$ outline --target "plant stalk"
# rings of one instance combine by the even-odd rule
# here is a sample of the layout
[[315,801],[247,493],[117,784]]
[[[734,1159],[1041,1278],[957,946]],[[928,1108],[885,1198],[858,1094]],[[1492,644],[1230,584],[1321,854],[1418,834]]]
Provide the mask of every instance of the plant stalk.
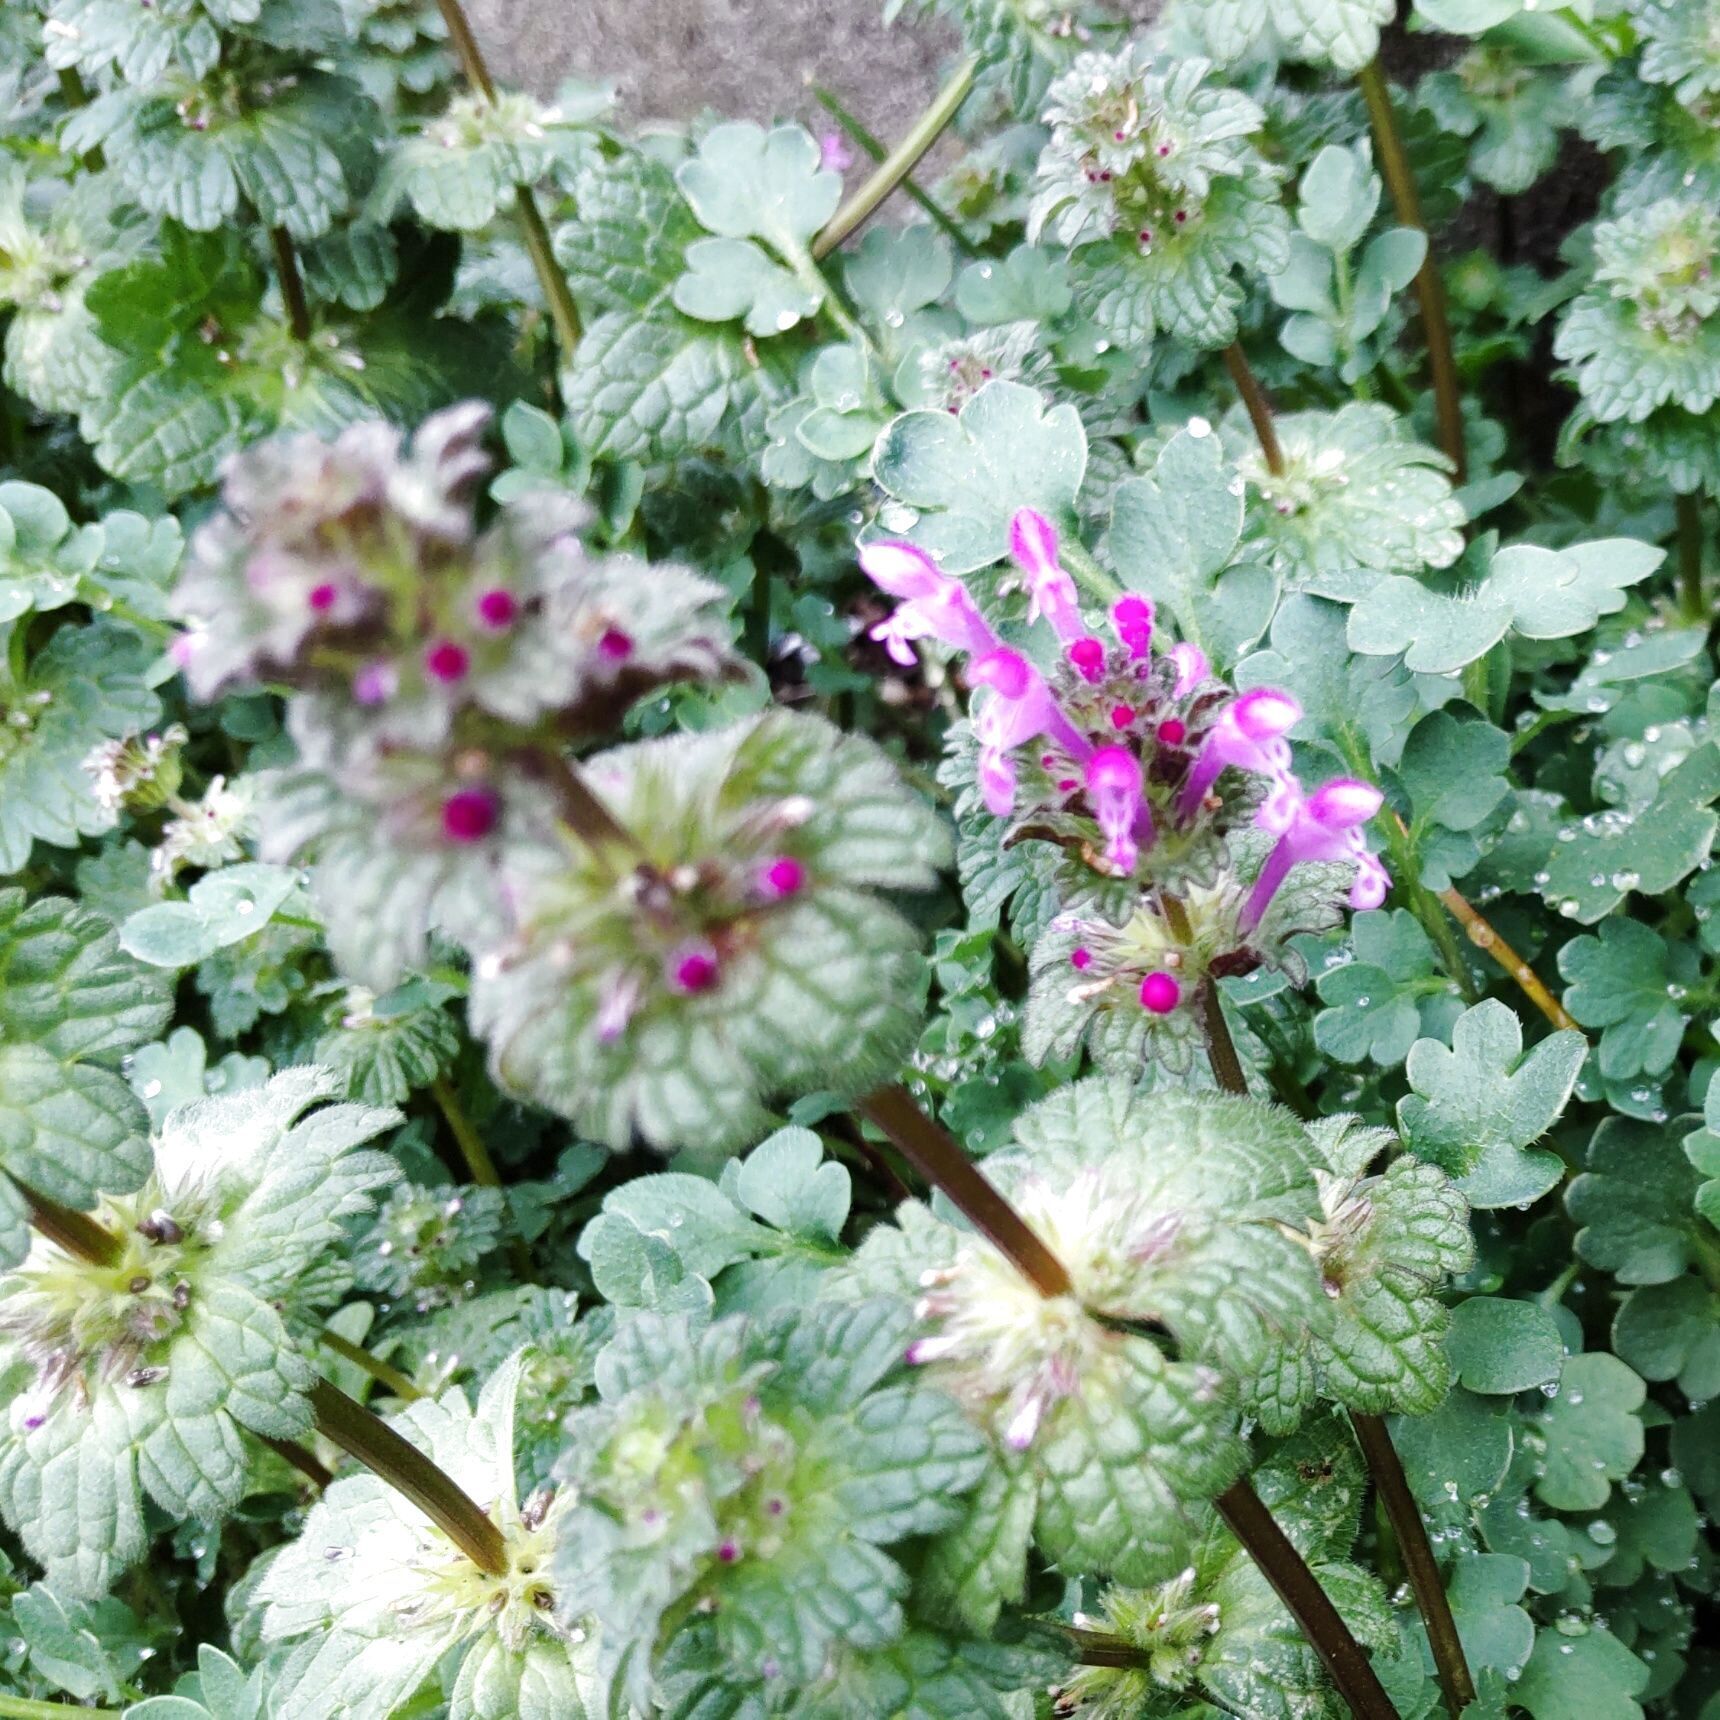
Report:
[[1307,1564],[1248,1481],[1243,1478],[1217,1497],[1214,1503],[1224,1521],[1256,1563],[1315,1650],[1337,1690],[1357,1720],[1401,1720],[1361,1646]]
[[333,1353],[352,1364],[404,1402],[420,1401],[426,1396],[404,1373],[362,1347],[345,1338],[326,1325],[319,1334],[319,1341]]
[[1675,494],[1680,598],[1683,615],[1693,623],[1708,619],[1703,588],[1703,566],[1704,534],[1699,495],[1694,491]]
[[1439,899],[1462,926],[1471,942],[1490,956],[1516,983],[1535,1006],[1555,1028],[1581,1031],[1578,1025],[1529,966],[1500,935],[1486,918],[1453,887],[1439,893]]
[[558,816],[579,839],[595,851],[635,861],[642,857],[638,838],[615,818],[590,786],[579,766],[556,750],[536,746],[514,755],[520,770],[540,782],[555,800]]
[[283,227],[274,227],[269,234],[283,301],[293,337],[302,343],[310,339],[312,328],[308,301],[292,239]]
[[81,1705],[30,1699],[0,1693],[0,1720],[87,1720],[91,1717],[118,1716],[122,1711],[106,1708],[93,1708]]
[[[1462,485],[1466,476],[1466,459],[1458,379],[1443,286],[1430,242],[1414,281],[1428,350],[1440,446],[1452,464],[1455,483]],[[1427,234],[1418,192],[1383,74],[1377,60],[1358,73],[1358,82],[1367,106],[1381,168],[1400,223]]]
[[978,62],[972,56],[964,60],[921,116],[848,200],[843,204],[813,242],[812,256],[820,261],[865,223],[894,191],[905,180],[953,119],[972,87]]
[[117,1263],[123,1251],[122,1241],[89,1215],[64,1206],[7,1174],[26,1202],[31,1223],[38,1232],[72,1256],[96,1266],[111,1266]]
[[1253,371],[1239,342],[1233,342],[1223,351],[1223,359],[1246,409],[1269,470],[1274,476],[1281,476],[1285,468],[1282,450],[1278,440],[1270,401]]
[[1221,1091],[1245,1096],[1250,1089],[1222,1008],[1222,1002],[1215,982],[1209,978],[1202,983],[1197,994],[1197,1006],[1206,1038],[1209,1062],[1215,1081]]
[[984,1175],[945,1129],[924,1112],[906,1088],[898,1084],[877,1089],[859,1102],[857,1109],[887,1136],[922,1177],[941,1191],[1022,1273],[1045,1298],[1072,1295],[1073,1285],[1063,1264]]
[[1421,1513],[1412,1494],[1385,1420],[1380,1417],[1351,1411],[1350,1419],[1379,1496],[1392,1526],[1417,1606],[1426,1627],[1446,1708],[1452,1720],[1460,1720],[1465,1708],[1477,1699],[1473,1680]]
[[374,1414],[326,1380],[319,1380],[309,1394],[318,1432],[369,1469],[424,1512],[480,1570],[494,1577],[506,1573],[506,1549],[498,1528],[434,1462]]
[[260,1441],[302,1474],[318,1489],[325,1489],[333,1479],[332,1474],[314,1454],[296,1442],[265,1435],[256,1435]]
[[[525,245],[554,322],[563,365],[570,363],[581,334],[580,317],[565,276],[555,258],[551,239],[531,189],[522,183],[516,187],[516,208]],[[460,0],[436,0],[465,79],[491,106],[497,102],[497,89]]]
[[[888,153],[883,143],[829,90],[821,85],[813,85],[814,97],[837,121],[852,140],[875,162],[882,162]],[[905,175],[900,187],[951,240],[964,255],[975,255],[974,248],[960,227],[916,181],[911,175]]]

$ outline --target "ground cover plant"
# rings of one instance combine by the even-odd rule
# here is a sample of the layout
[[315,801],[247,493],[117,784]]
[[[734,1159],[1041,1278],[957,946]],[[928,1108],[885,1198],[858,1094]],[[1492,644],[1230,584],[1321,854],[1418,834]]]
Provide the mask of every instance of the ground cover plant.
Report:
[[1711,0],[1279,0],[1175,0],[1149,24],[1034,0],[936,0],[965,47],[921,122],[882,141],[829,89],[827,131],[723,119],[634,135],[596,87],[541,100],[497,86],[457,0],[11,0],[0,26],[0,1720],[560,1720],[581,1715],[816,1720],[1717,1718],[1712,1512],[1720,1495],[1720,1005],[1714,544],[1720,483],[1720,7]]

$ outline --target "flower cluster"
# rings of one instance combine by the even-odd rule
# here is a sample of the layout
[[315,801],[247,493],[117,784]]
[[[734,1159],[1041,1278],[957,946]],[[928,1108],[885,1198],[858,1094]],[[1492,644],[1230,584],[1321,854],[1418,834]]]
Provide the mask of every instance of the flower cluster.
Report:
[[1639,424],[1661,406],[1673,404],[1690,413],[1704,413],[1720,399],[1720,286],[1715,267],[1720,251],[1720,216],[1700,202],[1671,196],[1599,224],[1595,232],[1595,268],[1592,282],[1575,301],[1558,332],[1554,352],[1571,365],[1589,411],[1601,422],[1622,419]]
[[1053,134],[1038,167],[1038,190],[1030,212],[1029,236],[1047,234],[1073,249],[1078,287],[1104,325],[1143,343],[1159,328],[1201,346],[1222,346],[1234,337],[1242,290],[1232,276],[1239,267],[1274,273],[1287,256],[1288,225],[1276,195],[1276,171],[1247,139],[1265,123],[1262,109],[1241,93],[1207,84],[1208,63],[1157,56],[1137,44],[1114,55],[1085,53],[1051,87],[1046,115]]
[[[1015,514],[1010,545],[1029,599],[1029,620],[1048,622],[1061,651],[1049,675],[1002,639],[967,589],[912,543],[882,540],[861,549],[862,567],[899,605],[873,632],[899,662],[912,662],[914,642],[933,638],[965,655],[967,678],[980,689],[973,718],[979,786],[987,809],[1021,836],[1053,842],[1079,857],[1089,889],[1117,880],[1139,891],[1172,886],[1205,909],[1198,918],[1209,957],[1235,953],[1239,972],[1271,953],[1261,925],[1294,867],[1305,862],[1343,863],[1354,871],[1348,898],[1355,909],[1378,907],[1390,881],[1362,835],[1382,803],[1373,785],[1341,777],[1307,793],[1295,774],[1287,735],[1303,714],[1291,695],[1265,686],[1237,694],[1214,678],[1203,652],[1184,641],[1156,651],[1154,606],[1141,595],[1125,595],[1110,608],[1108,638],[1089,630],[1074,581],[1061,564],[1056,529],[1032,508]],[[1113,982],[1127,965],[1143,1011],[1167,1016],[1189,998],[1191,974],[1187,953],[1199,940],[1159,906],[1142,903],[1164,935],[1084,942],[1064,953],[1085,982]],[[1238,888],[1234,839],[1252,831],[1270,840],[1250,886]]]

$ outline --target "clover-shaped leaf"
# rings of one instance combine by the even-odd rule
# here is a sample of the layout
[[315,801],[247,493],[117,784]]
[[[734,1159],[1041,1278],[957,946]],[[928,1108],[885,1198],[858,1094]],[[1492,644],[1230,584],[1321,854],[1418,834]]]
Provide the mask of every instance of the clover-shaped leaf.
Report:
[[1473,868],[1482,852],[1474,832],[1507,794],[1509,786],[1504,774],[1510,757],[1509,737],[1476,715],[1440,710],[1426,717],[1408,734],[1398,766],[1398,776],[1409,798],[1408,830],[1424,884],[1439,891]]
[[1602,1122],[1590,1144],[1585,1172],[1573,1181],[1565,1199],[1571,1215],[1582,1227],[1575,1239],[1578,1255],[1628,1284],[1660,1284],[1679,1277],[1712,1241],[1693,1209],[1699,1178],[1679,1145],[1695,1118],[1676,1119],[1670,1127],[1613,1115]]
[[1486,1395],[1510,1395],[1559,1380],[1564,1355],[1558,1328],[1551,1315],[1536,1303],[1492,1297],[1473,1297],[1461,1303],[1452,1313],[1448,1342],[1454,1372],[1467,1390]]
[[1643,1710],[1636,1698],[1646,1690],[1652,1669],[1608,1631],[1592,1625],[1573,1637],[1557,1628],[1543,1628],[1537,1635],[1534,1650],[1512,1692],[1512,1701],[1538,1720],[1621,1720],[1642,1720]]
[[1695,1273],[1686,1273],[1667,1282],[1645,1285],[1632,1291],[1621,1304],[1612,1324],[1612,1343],[1617,1355],[1648,1381],[1675,1380],[1688,1400],[1706,1402],[1720,1393],[1720,1295]]
[[1066,402],[1049,408],[1036,389],[998,379],[981,388],[954,417],[942,411],[920,410],[900,415],[880,436],[874,455],[875,480],[903,508],[884,510],[883,521],[889,532],[905,535],[932,554],[946,573],[965,574],[1002,559],[1008,551],[1010,522],[1019,508],[1030,505],[1060,525],[1070,525],[1087,463],[1087,438],[1076,409]]
[[679,310],[701,321],[717,322],[742,319],[748,332],[759,337],[779,334],[816,313],[824,298],[820,289],[771,259],[758,245],[747,239],[715,237],[693,241],[686,250],[688,270],[675,284],[673,300]]
[[1345,1063],[1355,1064],[1370,1060],[1386,1069],[1402,1062],[1418,1037],[1442,1037],[1457,1013],[1454,985],[1438,971],[1436,951],[1411,912],[1400,909],[1359,913],[1352,919],[1353,960],[1321,970],[1314,984],[1324,1007],[1314,1020],[1315,1041],[1321,1050]]
[[1631,919],[1611,918],[1602,921],[1597,935],[1574,938],[1559,950],[1559,971],[1570,983],[1563,997],[1566,1008],[1581,1026],[1603,1029],[1597,1061],[1603,1077],[1621,1080],[1640,1074],[1663,1076],[1676,1057],[1689,1017],[1677,1006],[1695,972],[1694,952],[1672,950],[1652,927]]
[[1530,1146],[1557,1120],[1573,1090],[1587,1050],[1582,1035],[1574,1030],[1557,1031],[1524,1055],[1521,1024],[1508,1005],[1489,999],[1466,1011],[1453,1026],[1451,1048],[1431,1039],[1419,1040],[1409,1053],[1405,1069],[1414,1092],[1398,1102],[1399,1128],[1411,1150],[1448,1170],[1472,1205],[1485,1208],[1529,1202],[1548,1192],[1561,1177],[1564,1162],[1554,1152]]
[[259,933],[298,887],[298,874],[290,867],[241,862],[209,873],[193,885],[185,902],[163,902],[131,916],[120,930],[120,944],[128,953],[155,967],[178,968],[193,966],[223,948]]
[[788,124],[766,132],[757,125],[741,122],[717,125],[702,139],[696,155],[676,169],[676,182],[702,224],[712,233],[730,239],[760,238],[785,259],[799,256],[835,211],[841,195],[842,176],[821,166],[820,146],[804,128]]
[[1534,1490],[1544,1503],[1560,1511],[1594,1511],[1605,1506],[1613,1484],[1626,1478],[1642,1458],[1645,1434],[1640,1414],[1647,1392],[1641,1378],[1615,1356],[1601,1352],[1573,1355],[1566,1360],[1558,1394],[1547,1403],[1539,1417],[1539,1431],[1546,1444]]

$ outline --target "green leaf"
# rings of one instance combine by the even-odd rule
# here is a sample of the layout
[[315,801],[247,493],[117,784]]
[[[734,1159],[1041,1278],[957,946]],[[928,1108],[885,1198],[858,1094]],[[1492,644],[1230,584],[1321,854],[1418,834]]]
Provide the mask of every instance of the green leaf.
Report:
[[1329,145],[1320,151],[1302,174],[1297,220],[1303,231],[1318,244],[1332,251],[1347,252],[1358,243],[1376,214],[1381,194],[1381,184],[1362,150]]
[[819,289],[770,259],[758,245],[746,239],[718,237],[696,240],[685,251],[689,271],[676,282],[672,302],[684,313],[706,323],[741,319],[749,333],[760,337],[779,334],[793,328],[797,322],[815,315],[823,299]]
[[1510,738],[1474,713],[1458,714],[1441,710],[1422,719],[1408,735],[1397,770],[1399,779],[1409,799],[1408,837],[1421,866],[1421,881],[1431,890],[1441,890],[1473,868],[1480,856],[1480,845],[1473,833],[1510,792],[1506,775],[1510,754]]
[[1677,1119],[1669,1126],[1610,1115],[1599,1125],[1589,1146],[1586,1171],[1572,1182],[1565,1199],[1572,1218],[1581,1226],[1575,1244],[1578,1255],[1628,1284],[1658,1284],[1678,1278],[1697,1258],[1704,1245],[1699,1233],[1702,1227],[1693,1210],[1699,1179],[1679,1145],[1692,1118]]
[[1514,1703],[1539,1720],[1642,1720],[1643,1708],[1635,1699],[1648,1685],[1651,1669],[1607,1630],[1588,1625],[1574,1637],[1554,1627],[1537,1633],[1534,1650],[1511,1696]]
[[784,125],[767,132],[753,123],[737,122],[718,125],[704,135],[696,155],[676,169],[676,182],[700,221],[710,232],[732,239],[761,238],[784,259],[799,255],[835,211],[843,189],[840,175],[821,167],[818,142],[800,126]]
[[151,654],[138,634],[111,621],[98,620],[85,625],[62,627],[34,657],[20,682],[0,697],[0,873],[18,872],[26,865],[35,839],[66,848],[111,826],[112,817],[96,800],[83,761],[101,740],[126,736],[157,720],[161,704],[144,679]]
[[1639,1074],[1662,1076],[1676,1058],[1688,1018],[1676,1005],[1686,988],[1673,982],[1668,967],[1671,951],[1653,928],[1631,919],[1611,918],[1602,922],[1597,936],[1576,937],[1561,947],[1558,958],[1559,971],[1570,983],[1563,997],[1567,1010],[1582,1026],[1603,1029],[1598,1060],[1601,1073],[1610,1080],[1625,1080]]
[[1675,1380],[1687,1399],[1702,1403],[1720,1394],[1720,1295],[1697,1274],[1687,1273],[1667,1282],[1643,1286],[1624,1297],[1612,1324],[1612,1344],[1621,1359],[1649,1381]]
[[258,934],[298,887],[298,874],[290,867],[241,862],[206,874],[193,885],[185,902],[164,902],[130,916],[120,931],[120,946],[128,953],[156,968],[181,968],[195,965],[219,950]]
[[946,572],[968,574],[1006,556],[1010,521],[1021,506],[1035,507],[1062,529],[1070,528],[1087,461],[1087,439],[1075,407],[1066,403],[1049,408],[1036,389],[998,379],[981,388],[954,418],[942,411],[920,410],[899,416],[880,437],[873,461],[876,481],[902,508],[885,510],[882,523],[889,532],[908,537],[932,554]]
[[1418,1037],[1439,1037],[1455,1014],[1455,987],[1439,973],[1437,955],[1429,939],[1409,910],[1373,910],[1354,915],[1351,925],[1354,960],[1321,970],[1314,983],[1324,1008],[1314,1018],[1314,1040],[1322,1051],[1344,1063],[1357,1064],[1370,1060],[1385,1069],[1401,1063]]
[[1536,1303],[1489,1297],[1471,1297],[1452,1312],[1448,1343],[1453,1366],[1459,1380],[1468,1390],[1485,1395],[1510,1395],[1559,1380],[1564,1351],[1558,1328],[1551,1315]]
[[1533,1620],[1520,1604],[1530,1577],[1529,1565],[1520,1558],[1496,1554],[1472,1554],[1457,1558],[1448,1580],[1448,1595],[1463,1647],[1472,1669],[1493,1668],[1510,1681],[1529,1659],[1535,1636]]
[[1265,630],[1277,601],[1277,582],[1259,566],[1234,567],[1243,521],[1243,500],[1236,474],[1226,459],[1221,441],[1201,419],[1173,435],[1160,451],[1152,473],[1125,480],[1114,491],[1109,542],[1112,559],[1125,586],[1144,593],[1175,618],[1181,636],[1203,647],[1216,662],[1230,664]]
[[0,1167],[27,1186],[60,1203],[80,1208],[93,1207],[100,1191],[123,1191],[137,1187],[148,1171],[147,1116],[122,1077],[95,1066],[61,1062],[38,1045],[0,1045]]
[[1567,1357],[1558,1394],[1542,1409],[1538,1427],[1546,1445],[1534,1490],[1544,1503],[1560,1511],[1593,1511],[1605,1506],[1613,1484],[1626,1478],[1643,1456],[1644,1434],[1640,1413],[1647,1393],[1641,1378],[1617,1358],[1604,1352]]
[[1453,1028],[1451,1049],[1432,1039],[1419,1040],[1409,1053],[1405,1069],[1414,1092],[1397,1103],[1399,1129],[1411,1150],[1451,1173],[1473,1206],[1486,1208],[1530,1202],[1556,1186],[1564,1165],[1555,1153],[1530,1146],[1556,1121],[1572,1093],[1587,1050],[1582,1035],[1574,1030],[1556,1031],[1524,1055],[1521,1025],[1507,1005],[1490,999],[1464,1012]]
[[850,1176],[842,1165],[825,1159],[822,1143],[810,1129],[785,1128],[766,1138],[742,1163],[733,1178],[734,1192],[747,1208],[776,1229],[795,1236],[832,1242],[838,1241],[847,1218],[851,1196]]

